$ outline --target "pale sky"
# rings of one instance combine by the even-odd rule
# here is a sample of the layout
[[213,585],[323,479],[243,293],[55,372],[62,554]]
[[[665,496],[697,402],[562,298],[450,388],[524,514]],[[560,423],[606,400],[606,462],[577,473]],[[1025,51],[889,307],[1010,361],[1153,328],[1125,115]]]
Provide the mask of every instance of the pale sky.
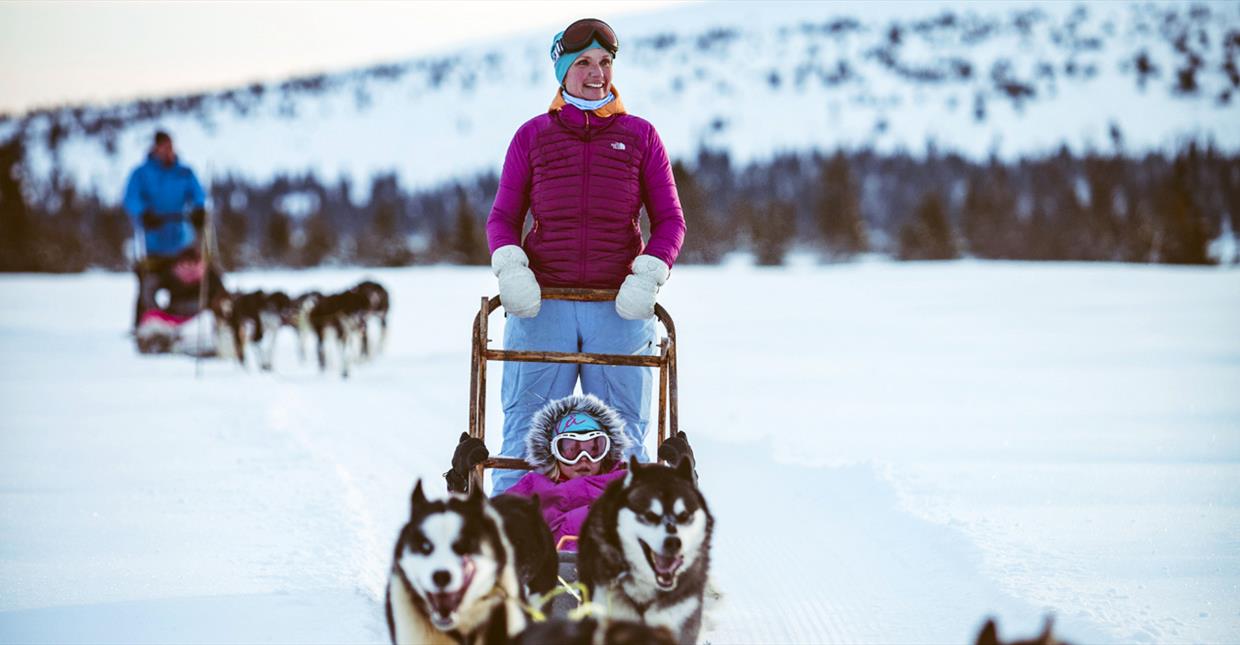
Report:
[[667,8],[668,0],[568,2],[343,2],[322,0],[310,2],[174,2],[138,1],[40,2],[0,0],[0,113],[19,113],[35,107],[120,100],[230,87],[254,81],[279,80],[297,74],[342,70],[377,62],[388,62],[436,51],[489,36],[504,36],[543,29],[550,36],[573,20],[582,17],[608,17]]

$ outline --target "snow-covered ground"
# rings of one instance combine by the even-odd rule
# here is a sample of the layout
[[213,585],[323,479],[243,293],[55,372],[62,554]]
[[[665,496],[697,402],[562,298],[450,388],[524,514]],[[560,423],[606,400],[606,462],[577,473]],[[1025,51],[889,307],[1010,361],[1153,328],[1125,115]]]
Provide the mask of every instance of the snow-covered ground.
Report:
[[[680,332],[682,422],[698,450],[703,486],[717,518],[715,573],[724,596],[704,636],[712,642],[970,642],[985,615],[999,615],[1004,634],[1031,634],[1052,611],[1065,638],[1086,642],[1236,642],[1240,629],[1240,271],[1224,269],[963,262],[936,264],[862,263],[832,266],[678,268],[662,297]],[[272,375],[207,361],[198,379],[191,358],[139,358],[124,335],[134,288],[128,275],[3,276],[0,285],[0,642],[363,642],[384,640],[381,585],[413,481],[424,476],[439,491],[454,440],[466,424],[469,321],[494,280],[485,269],[425,268],[370,272],[346,269],[230,275],[230,287],[338,288],[372,274],[394,292],[393,328],[387,352],[346,382],[299,363],[287,335]]]

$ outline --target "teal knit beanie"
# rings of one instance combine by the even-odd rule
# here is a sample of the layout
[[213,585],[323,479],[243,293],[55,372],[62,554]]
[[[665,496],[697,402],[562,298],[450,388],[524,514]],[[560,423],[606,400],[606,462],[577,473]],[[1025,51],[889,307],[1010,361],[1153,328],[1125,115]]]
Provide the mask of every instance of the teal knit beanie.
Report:
[[581,50],[574,52],[561,54],[557,60],[554,56],[557,44],[563,36],[564,32],[562,31],[555,35],[551,45],[551,49],[554,65],[556,77],[559,84],[563,85],[566,74],[573,63],[583,52],[594,48],[605,49],[601,43],[596,39],[592,40],[588,46]]

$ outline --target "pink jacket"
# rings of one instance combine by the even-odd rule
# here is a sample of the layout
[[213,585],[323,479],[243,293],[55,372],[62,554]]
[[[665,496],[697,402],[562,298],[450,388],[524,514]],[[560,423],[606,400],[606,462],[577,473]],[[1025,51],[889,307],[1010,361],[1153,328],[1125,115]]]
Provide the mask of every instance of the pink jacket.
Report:
[[[540,499],[542,513],[558,545],[563,536],[578,536],[589,510],[590,504],[599,497],[611,482],[624,476],[627,471],[623,463],[618,463],[612,471],[557,483],[542,473],[531,472],[522,477],[517,483],[508,489],[505,493],[526,496],[536,496]],[[577,551],[576,540],[567,543],[562,550]]]
[[[653,125],[641,118],[626,114],[601,117],[567,104],[561,109],[534,117],[519,128],[508,149],[496,198],[486,225],[491,252],[505,245],[522,244],[539,284],[544,287],[618,288],[628,274],[634,257],[645,252],[672,266],[683,243],[685,224],[667,153]],[[644,249],[638,217],[644,204],[650,221],[650,242]],[[527,211],[533,213],[533,227],[522,243],[521,236]]]

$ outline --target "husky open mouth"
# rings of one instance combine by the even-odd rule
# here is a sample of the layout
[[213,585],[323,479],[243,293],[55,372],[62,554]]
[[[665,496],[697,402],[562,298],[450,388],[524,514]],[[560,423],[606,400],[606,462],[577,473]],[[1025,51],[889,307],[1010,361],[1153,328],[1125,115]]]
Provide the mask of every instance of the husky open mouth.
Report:
[[440,629],[451,629],[455,623],[455,615],[473,579],[475,568],[471,558],[463,558],[462,567],[462,575],[463,579],[459,589],[453,592],[426,592],[426,599],[432,611],[431,621]]
[[679,554],[672,556],[666,556],[656,552],[640,538],[639,542],[655,576],[656,583],[660,589],[669,590],[674,587],[676,574],[683,563],[683,557]]

